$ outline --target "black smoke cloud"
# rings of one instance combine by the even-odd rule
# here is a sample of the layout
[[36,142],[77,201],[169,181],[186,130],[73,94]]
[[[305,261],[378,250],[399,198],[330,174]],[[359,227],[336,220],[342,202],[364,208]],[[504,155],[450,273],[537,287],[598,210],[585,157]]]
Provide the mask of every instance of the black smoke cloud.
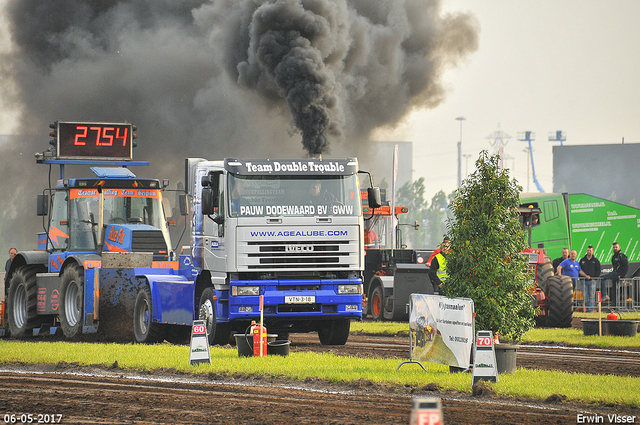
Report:
[[[11,39],[11,49],[0,57],[0,93],[4,106],[20,112],[19,134],[39,135],[43,137],[20,138],[16,147],[4,142],[0,175],[4,222],[33,210],[32,202],[17,187],[43,187],[47,177],[45,167],[34,165],[32,154],[47,149],[48,123],[58,119],[67,120],[132,122],[139,127],[136,159],[151,161],[151,167],[135,173],[180,180],[185,156],[216,158],[234,156],[296,157],[338,151],[347,155],[360,154],[373,129],[396,125],[413,108],[433,108],[444,99],[445,91],[440,81],[443,72],[477,49],[478,31],[475,19],[467,14],[442,14],[441,1],[433,0],[212,0],[109,0],[5,0],[4,14]],[[21,175],[20,185],[7,187],[7,183]],[[3,232],[3,239],[12,237],[12,231]]]

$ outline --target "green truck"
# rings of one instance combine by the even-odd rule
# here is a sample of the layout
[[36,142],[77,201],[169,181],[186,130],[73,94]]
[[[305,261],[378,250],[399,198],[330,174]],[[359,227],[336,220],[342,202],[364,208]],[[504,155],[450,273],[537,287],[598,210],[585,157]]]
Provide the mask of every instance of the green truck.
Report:
[[[584,306],[581,288],[574,294],[571,277],[554,275],[552,259],[560,257],[563,248],[576,249],[579,259],[584,256],[589,245],[593,245],[595,256],[600,260],[603,274],[612,270],[611,259],[613,254],[612,243],[617,240],[629,260],[628,278],[640,276],[640,210],[635,208],[586,194],[557,194],[535,193],[521,195],[520,215],[523,226],[527,233],[529,247],[523,253],[528,256],[531,269],[535,271],[535,296],[537,305],[540,309],[536,320],[538,325],[552,327],[571,327],[574,308]],[[640,309],[638,279],[627,281],[625,289],[630,298],[630,305],[625,304],[624,308]],[[609,305],[618,309],[622,305]]]
[[559,258],[563,247],[577,250],[579,259],[585,255],[587,246],[594,245],[594,254],[600,261],[604,272],[611,270],[612,244],[615,240],[620,244],[621,250],[629,258],[629,269],[627,277],[635,277],[640,275],[640,209],[618,203],[586,194],[567,194],[527,193],[521,195],[522,206],[539,207],[541,211],[538,216],[534,216],[531,225],[530,246],[534,248],[544,248],[550,259]]

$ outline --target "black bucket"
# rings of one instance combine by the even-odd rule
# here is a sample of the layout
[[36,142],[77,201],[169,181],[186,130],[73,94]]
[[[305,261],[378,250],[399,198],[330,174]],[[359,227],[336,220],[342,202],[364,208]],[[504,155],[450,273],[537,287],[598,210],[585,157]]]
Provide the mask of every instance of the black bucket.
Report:
[[239,357],[249,357],[253,356],[253,338],[251,334],[234,334],[235,339],[238,352]]
[[[249,333],[245,334],[234,334],[235,339],[238,352],[239,357],[249,357],[253,356],[253,335]],[[267,354],[269,354],[269,343],[276,341],[277,334],[267,334]]]
[[[582,319],[581,321],[582,323],[584,337],[585,336],[599,335],[599,326],[598,319]],[[602,335],[607,335],[608,322],[605,318],[602,321]]]
[[620,336],[624,336],[635,337],[637,334],[637,330],[639,321],[633,320],[613,320],[608,322],[608,327],[609,335]]
[[290,340],[276,340],[268,343],[267,351],[269,355],[275,355],[288,356],[290,352]]

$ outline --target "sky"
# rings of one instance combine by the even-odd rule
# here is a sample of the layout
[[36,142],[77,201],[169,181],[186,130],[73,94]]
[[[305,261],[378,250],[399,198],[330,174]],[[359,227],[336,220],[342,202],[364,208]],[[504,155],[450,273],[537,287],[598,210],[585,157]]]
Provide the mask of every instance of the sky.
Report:
[[[565,0],[561,1],[545,0],[532,1],[510,0],[453,0],[444,2],[445,10],[468,12],[475,16],[480,26],[479,48],[454,69],[448,70],[443,77],[449,94],[436,109],[413,111],[397,129],[380,131],[375,135],[381,140],[408,140],[414,143],[413,178],[425,177],[428,197],[440,190],[450,193],[457,187],[457,143],[460,138],[460,122],[455,118],[462,116],[462,152],[470,158],[462,157],[462,174],[473,171],[479,152],[484,149],[493,152],[489,136],[500,130],[511,137],[505,147],[506,165],[525,191],[536,191],[524,143],[517,140],[518,132],[533,131],[536,137],[532,143],[534,164],[538,181],[546,192],[553,191],[552,148],[555,143],[548,141],[548,133],[560,130],[566,132],[566,145],[601,144],[640,143],[640,85],[638,76],[640,69],[640,2],[633,0]],[[611,164],[603,161],[603,167]]]
[[[456,117],[465,117],[462,127],[462,175],[472,171],[479,152],[485,148],[492,153],[491,135],[498,131],[510,136],[505,147],[506,165],[525,190],[535,191],[529,158],[525,150],[526,144],[517,140],[517,132],[532,131],[537,135],[533,145],[533,159],[539,184],[549,193],[553,187],[552,162],[552,142],[548,142],[548,133],[560,130],[566,132],[566,144],[607,144],[640,142],[640,87],[637,76],[640,69],[640,2],[633,0],[565,0],[561,1],[541,0],[535,2],[518,0],[452,0],[443,2],[444,13],[469,13],[475,17],[479,28],[479,48],[443,74],[443,84],[447,91],[444,101],[435,107],[414,110],[395,128],[378,129],[372,139],[412,141],[414,148],[413,164],[414,178],[425,177],[428,198],[440,190],[450,193],[457,187],[457,148],[461,127]],[[16,113],[0,100],[0,134],[13,134]],[[0,50],[8,48],[6,26],[0,25]]]

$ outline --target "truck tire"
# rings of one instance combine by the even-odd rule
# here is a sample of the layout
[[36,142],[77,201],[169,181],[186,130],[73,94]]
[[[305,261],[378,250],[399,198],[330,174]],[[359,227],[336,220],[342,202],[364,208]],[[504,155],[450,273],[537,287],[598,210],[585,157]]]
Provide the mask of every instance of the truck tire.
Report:
[[549,308],[547,316],[546,326],[550,327],[565,328],[571,328],[573,312],[573,290],[572,279],[568,276],[554,276],[549,277],[546,283],[548,286],[548,291],[545,295],[547,296],[549,303]]
[[215,303],[213,299],[213,288],[207,286],[201,294],[199,305],[199,320],[204,320],[208,335],[210,345],[225,345],[229,342],[231,331],[231,327],[229,323],[218,323],[216,320]]
[[139,290],[135,303],[133,321],[135,337],[138,343],[153,343],[163,341],[166,328],[162,324],[152,322],[153,312],[152,295],[149,286],[145,286]]
[[549,257],[545,256],[545,264],[541,265],[537,273],[536,279],[536,283],[538,287],[543,288],[545,283],[548,279],[550,277],[554,275],[554,272],[552,262]]
[[377,285],[372,290],[369,299],[369,308],[371,312],[372,317],[374,321],[380,321],[384,319],[384,297],[383,290],[381,286]]
[[345,345],[348,339],[350,328],[350,319],[339,319],[324,323],[318,331],[319,339],[322,345]]
[[28,335],[31,330],[39,325],[37,314],[37,285],[36,278],[37,266],[23,266],[16,270],[11,280],[7,301],[8,328],[12,337],[20,338]]
[[59,320],[65,337],[70,338],[75,337],[81,333],[83,321],[84,299],[84,269],[77,265],[71,265],[64,270],[61,277],[60,294],[60,303]]

